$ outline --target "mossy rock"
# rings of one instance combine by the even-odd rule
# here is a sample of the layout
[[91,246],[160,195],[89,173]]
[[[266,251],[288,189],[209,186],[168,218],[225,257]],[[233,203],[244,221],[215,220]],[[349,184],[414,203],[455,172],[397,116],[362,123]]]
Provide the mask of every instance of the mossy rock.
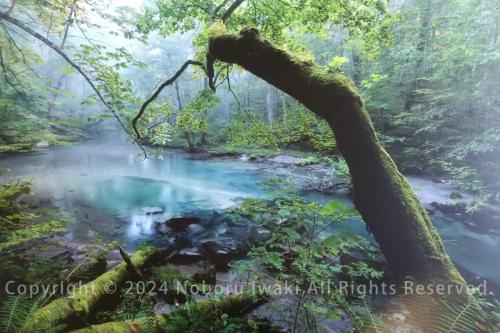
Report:
[[216,283],[216,269],[213,267],[209,267],[201,270],[197,272],[192,276],[192,280],[196,283],[202,284],[215,285]]

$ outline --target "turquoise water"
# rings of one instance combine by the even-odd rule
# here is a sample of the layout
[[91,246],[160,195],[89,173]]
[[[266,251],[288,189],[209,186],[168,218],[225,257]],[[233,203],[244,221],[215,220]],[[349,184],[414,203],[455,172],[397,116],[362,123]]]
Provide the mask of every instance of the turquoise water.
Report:
[[[34,180],[33,189],[38,199],[52,202],[63,211],[76,218],[76,223],[69,225],[68,240],[79,242],[88,242],[100,237],[106,240],[118,240],[133,249],[142,242],[168,236],[158,234],[155,229],[155,223],[171,217],[223,209],[230,206],[247,197],[264,197],[265,193],[259,184],[260,180],[277,175],[275,168],[259,163],[252,163],[231,159],[192,160],[188,154],[174,150],[165,152],[162,159],[143,159],[137,155],[136,147],[123,143],[94,140],[70,147],[54,148],[41,152],[4,157],[0,158],[0,167],[13,169],[8,176]],[[500,234],[498,229],[480,233],[469,229],[459,222],[437,213],[432,218],[444,241],[447,250],[454,262],[469,272],[471,277],[480,276],[500,285]],[[446,195],[446,189],[427,180],[410,178],[422,202],[436,200]],[[360,221],[350,220],[343,224],[345,228],[361,235],[368,236],[365,226]],[[332,197],[317,193],[308,193],[308,199],[324,203]],[[164,212],[156,215],[147,215],[140,212],[143,207],[160,207]],[[347,205],[352,205],[347,195],[339,193],[333,197]]]
[[[98,235],[104,239],[116,239],[127,244],[131,247],[151,238],[155,233],[154,222],[195,212],[226,208],[247,197],[261,197],[265,195],[257,181],[263,177],[259,166],[235,160],[191,160],[187,154],[173,150],[165,152],[162,159],[142,159],[134,146],[95,140],[71,147],[63,148],[55,148],[37,153],[17,155],[0,159],[0,168],[8,168],[12,170],[7,176],[33,180],[33,192],[44,200],[49,200],[62,210],[77,217],[78,222],[70,225],[70,239],[77,241],[93,241]],[[163,214],[147,215],[140,210],[145,207],[158,207],[163,210]]]

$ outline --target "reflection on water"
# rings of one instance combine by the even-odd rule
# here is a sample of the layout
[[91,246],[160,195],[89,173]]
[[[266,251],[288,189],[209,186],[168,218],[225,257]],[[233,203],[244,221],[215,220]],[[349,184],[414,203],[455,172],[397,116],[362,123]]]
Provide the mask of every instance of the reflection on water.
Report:
[[[234,204],[236,200],[246,197],[257,197],[265,195],[257,183],[261,172],[257,166],[234,160],[190,160],[188,155],[178,151],[166,151],[162,160],[154,159],[143,159],[138,155],[135,147],[125,144],[95,140],[68,148],[56,148],[38,153],[11,156],[0,160],[0,166],[12,169],[9,177],[22,177],[34,180],[33,191],[40,196],[53,199],[57,206],[76,215],[78,222],[70,226],[70,234],[74,240],[82,241],[91,240],[98,235],[106,239],[117,239],[131,245],[149,239],[155,233],[154,224],[172,217],[202,210],[222,209]],[[142,207],[159,207],[164,211],[160,214],[148,215],[141,212]]]
[[142,235],[151,235],[154,233],[153,222],[153,216],[151,215],[137,214],[133,214],[131,218],[130,224],[128,228],[127,235],[131,238],[136,238]]
[[[40,196],[53,200],[58,207],[74,215],[78,221],[70,226],[69,237],[75,241],[88,242],[99,236],[106,240],[117,240],[132,248],[146,240],[152,240],[156,237],[170,238],[168,234],[157,235],[155,228],[156,222],[164,221],[173,216],[185,215],[194,212],[225,208],[235,203],[240,198],[265,196],[257,182],[264,177],[262,165],[243,162],[236,160],[190,160],[186,154],[178,151],[165,152],[163,160],[141,159],[137,154],[137,148],[126,144],[95,140],[73,147],[52,149],[38,153],[17,155],[0,159],[0,168],[12,168],[8,177],[34,178],[34,191]],[[497,261],[500,250],[500,235],[497,229],[487,233],[472,232],[461,223],[437,213],[432,218],[444,240],[447,251],[453,260],[461,266],[474,273],[500,284],[500,266]],[[446,188],[426,180],[409,178],[422,201],[428,202],[449,196]],[[343,223],[346,229],[368,237],[365,225],[352,219]],[[145,215],[140,209],[147,206],[162,208],[162,214]],[[325,202],[332,197],[310,192],[308,199],[320,202]],[[339,194],[334,197],[348,206],[352,204],[346,194]]]

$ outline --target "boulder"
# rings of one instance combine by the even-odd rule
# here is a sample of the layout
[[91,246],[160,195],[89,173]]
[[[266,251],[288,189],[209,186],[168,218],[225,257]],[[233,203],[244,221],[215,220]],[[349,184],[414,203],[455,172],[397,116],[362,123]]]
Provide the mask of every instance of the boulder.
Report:
[[202,241],[201,246],[202,249],[209,259],[215,264],[216,268],[221,269],[227,269],[229,262],[235,259],[243,257],[247,253],[250,248],[248,244],[243,243],[233,239],[210,239],[208,240]]
[[45,149],[50,147],[50,143],[46,140],[43,140],[39,141],[39,142],[35,144],[35,148],[44,149]]
[[197,217],[175,217],[177,218],[172,218],[166,221],[165,224],[169,227],[175,230],[186,230],[190,225],[194,224],[198,224],[201,222],[201,218]]
[[176,251],[169,256],[168,261],[172,263],[179,264],[185,264],[197,262],[203,260],[204,258],[199,248],[194,247],[192,248],[188,248],[177,251]]
[[215,285],[216,283],[216,269],[213,267],[208,267],[197,272],[191,277],[194,282],[202,284]]

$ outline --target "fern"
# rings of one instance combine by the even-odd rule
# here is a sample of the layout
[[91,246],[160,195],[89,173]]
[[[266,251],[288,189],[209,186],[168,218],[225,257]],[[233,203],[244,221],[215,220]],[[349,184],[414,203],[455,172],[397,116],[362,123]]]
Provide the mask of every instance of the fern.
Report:
[[371,310],[373,305],[367,303],[367,299],[364,297],[359,298],[361,299],[356,300],[352,300],[349,306],[348,315],[352,319],[354,328],[353,329],[354,332],[365,333],[382,333],[386,332],[384,327],[383,322],[380,317]]
[[487,319],[481,309],[480,304],[475,298],[471,296],[466,300],[437,299],[429,296],[413,296],[406,298],[406,304],[410,312],[408,319],[410,323],[420,328],[425,332],[440,333],[470,333],[487,332]]
[[0,308],[0,332],[5,333],[17,333],[24,327],[27,321],[40,306],[41,304],[41,298],[30,298],[25,295],[17,295],[15,296],[8,296]]

